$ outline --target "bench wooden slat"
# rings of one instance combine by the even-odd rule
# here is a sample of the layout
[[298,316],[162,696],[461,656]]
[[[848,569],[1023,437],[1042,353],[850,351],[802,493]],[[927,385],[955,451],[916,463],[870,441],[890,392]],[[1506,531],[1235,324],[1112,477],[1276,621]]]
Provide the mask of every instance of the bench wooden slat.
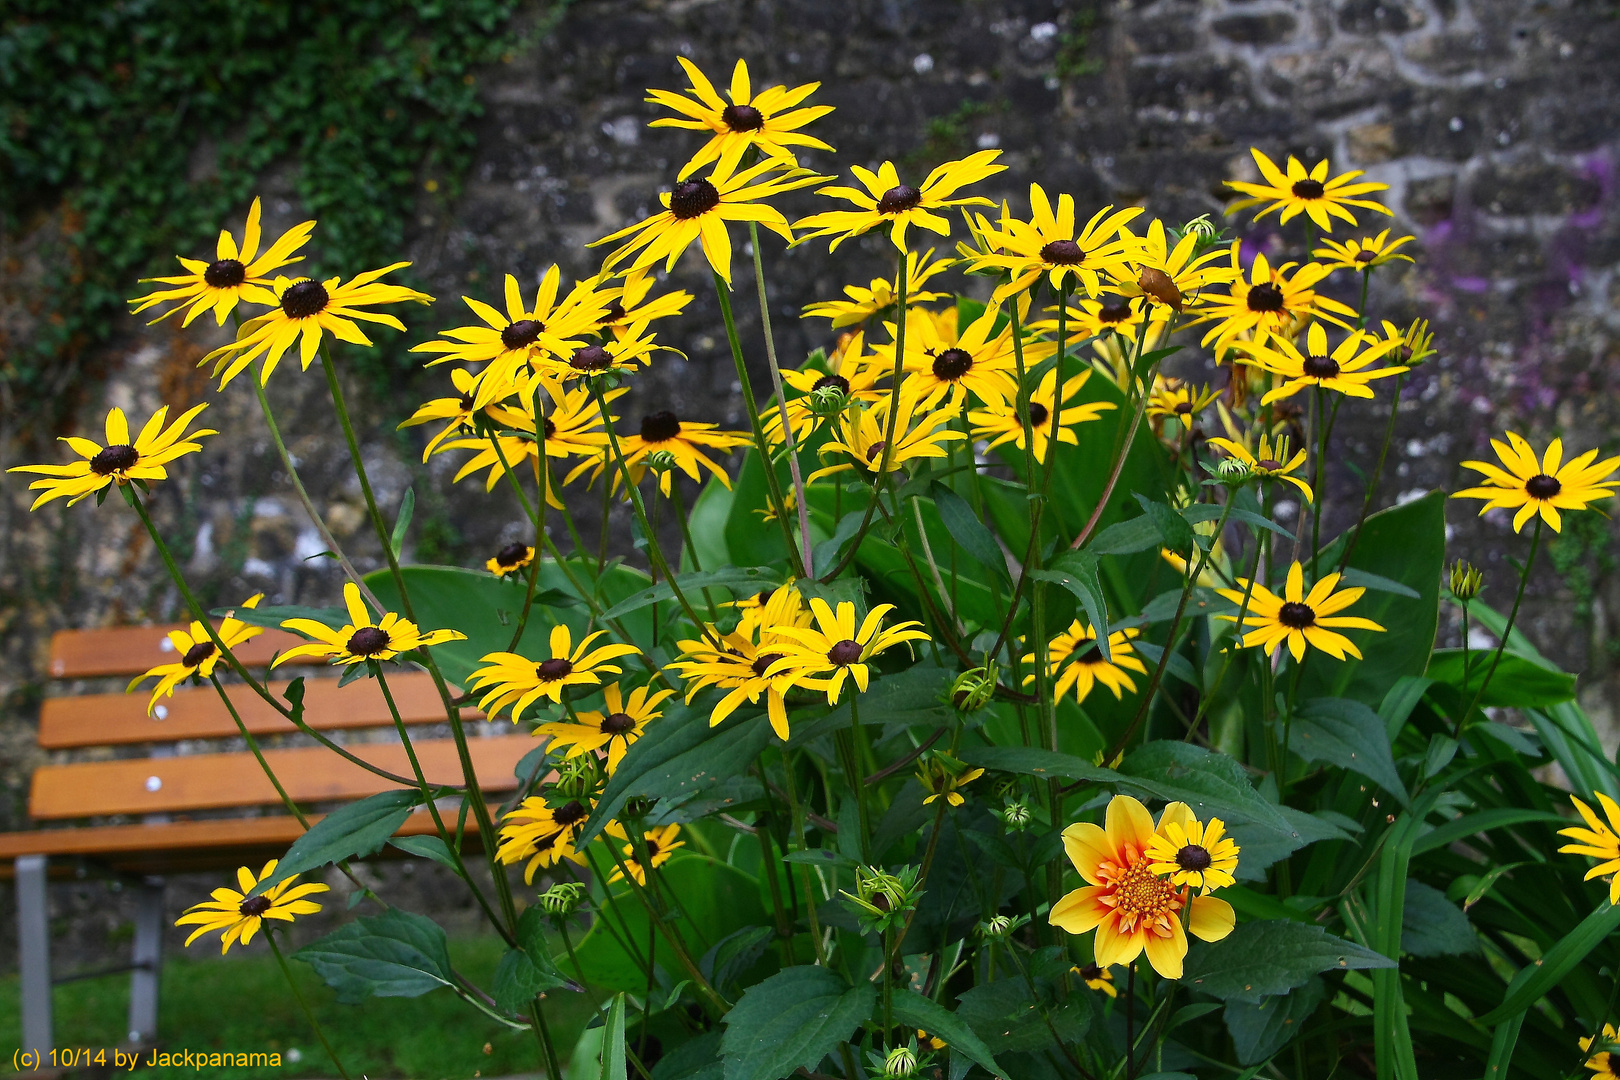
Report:
[[[52,636],[49,665],[50,677],[60,679],[139,674],[159,665],[180,660],[172,648],[164,649],[170,630],[186,629],[189,623],[174,624],[59,631]],[[267,665],[278,651],[285,651],[304,640],[286,631],[268,629],[232,651],[246,665],[256,667]],[[289,663],[320,662],[309,658],[299,657]]]
[[[36,820],[173,812],[279,803],[279,797],[251,753],[229,753],[42,766],[33,775],[29,814]],[[293,799],[299,803],[356,799],[390,789],[393,785],[320,746],[267,750],[264,756]],[[487,791],[511,790],[517,785],[513,770],[522,756],[539,744],[529,735],[511,735],[469,740],[470,749],[480,785]],[[452,739],[416,741],[417,756],[430,783],[460,784],[461,773]],[[353,745],[348,750],[370,763],[401,776],[412,775],[403,746],[399,742]]]
[[[213,687],[182,688],[159,702],[161,717],[146,715],[147,692],[49,697],[42,704],[38,741],[41,748],[50,749],[238,736],[238,730]],[[374,679],[360,679],[340,689],[336,678],[305,680],[305,720],[312,728],[327,730],[390,726],[393,721]],[[389,676],[389,687],[406,724],[444,722],[445,715],[430,675],[413,671]],[[235,684],[226,688],[246,727],[255,735],[289,734],[297,729],[247,686]],[[269,683],[269,692],[282,700],[287,681]],[[462,709],[463,718],[477,718],[476,709]]]

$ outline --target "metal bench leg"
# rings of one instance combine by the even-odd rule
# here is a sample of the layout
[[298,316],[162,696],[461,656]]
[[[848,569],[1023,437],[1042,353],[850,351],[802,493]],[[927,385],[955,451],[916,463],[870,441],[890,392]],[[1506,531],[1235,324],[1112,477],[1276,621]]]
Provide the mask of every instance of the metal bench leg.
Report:
[[161,877],[148,877],[138,890],[132,962],[134,966],[131,985],[128,1041],[137,1046],[154,1042],[157,1030],[164,916],[163,907],[164,883]]
[[47,860],[45,855],[25,855],[15,859],[15,884],[17,900],[20,959],[20,981],[22,1036],[22,1049],[48,1054],[52,1047],[52,1006],[46,876]]

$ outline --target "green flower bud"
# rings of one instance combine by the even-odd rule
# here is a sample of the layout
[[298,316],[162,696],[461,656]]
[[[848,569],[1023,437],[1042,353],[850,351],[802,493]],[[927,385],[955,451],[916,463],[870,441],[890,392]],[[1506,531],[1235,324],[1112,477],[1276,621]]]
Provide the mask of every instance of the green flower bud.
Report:
[[1008,805],[1002,812],[1002,818],[1004,823],[1009,830],[1020,832],[1028,828],[1032,820],[1032,813],[1029,807],[1020,801]]
[[583,899],[585,892],[584,886],[578,883],[565,882],[554,885],[539,896],[538,901],[543,911],[555,918],[565,918],[573,914]]
[[1458,558],[1451,568],[1449,578],[1450,593],[1458,600],[1465,603],[1479,594],[1483,584],[1483,576],[1480,570],[1463,560]]
[[902,1078],[912,1076],[916,1071],[918,1062],[915,1052],[908,1046],[899,1046],[890,1050],[885,1058],[883,1070],[885,1076],[891,1078]]

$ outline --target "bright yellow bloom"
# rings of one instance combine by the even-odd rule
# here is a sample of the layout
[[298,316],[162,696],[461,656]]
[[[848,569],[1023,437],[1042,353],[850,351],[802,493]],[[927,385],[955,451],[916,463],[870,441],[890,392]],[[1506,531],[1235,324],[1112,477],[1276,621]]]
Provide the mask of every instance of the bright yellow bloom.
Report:
[[806,84],[790,89],[781,84],[754,94],[745,60],[736,61],[728,91],[729,105],[716,91],[709,79],[688,58],[676,57],[690,80],[689,97],[676,92],[652,89],[645,100],[678,111],[684,118],[662,118],[651,121],[649,127],[669,127],[712,132],[712,137],[681,170],[676,178],[682,180],[709,162],[717,162],[716,171],[732,172],[751,147],[780,167],[797,165],[793,146],[830,150],[834,148],[798,130],[834,110],[831,106],[796,107],[819,88],[819,83]]
[[1077,230],[1073,196],[1061,193],[1055,212],[1042,186],[1030,184],[1031,219],[1027,222],[1013,218],[1004,203],[999,230],[993,226],[979,230],[981,241],[989,250],[967,257],[970,271],[998,271],[1011,276],[991,294],[995,305],[1047,278],[1054,292],[1076,286],[1095,298],[1101,290],[1101,273],[1117,279],[1126,273],[1124,260],[1138,243],[1128,224],[1143,212],[1140,207],[1129,207],[1113,212],[1112,205],[1102,208]]
[[[1064,329],[1068,345],[1072,347],[1094,337],[1101,337],[1113,332],[1129,338],[1133,345],[1142,322],[1150,317],[1161,328],[1169,313],[1150,305],[1131,302],[1131,298],[1106,294],[1100,300],[1082,297],[1068,305],[1065,310]],[[1057,309],[1054,305],[1043,310],[1053,316],[1030,324],[1029,331],[1053,335],[1058,331]]]
[[129,300],[132,315],[172,300],[175,304],[150,321],[155,323],[179,311],[186,310],[181,326],[187,326],[205,311],[212,310],[221,327],[240,301],[274,306],[278,299],[270,289],[270,272],[304,259],[293,254],[307,242],[316,222],[309,220],[290,228],[260,256],[259,252],[261,203],[257,196],[252,203],[240,246],[228,230],[222,230],[217,241],[215,261],[208,262],[177,256],[187,274],[141,280],[175,287]]
[[[867,288],[854,285],[845,286],[844,292],[849,299],[829,301],[806,305],[802,318],[820,317],[830,318],[833,330],[860,323],[894,306],[897,300],[893,281],[887,278],[873,278]],[[924,290],[928,280],[949,268],[952,264],[947,260],[933,260],[934,248],[923,253],[907,252],[907,303],[912,304],[927,303],[944,298],[947,294]]]
[[[643,832],[643,841],[647,848],[648,860],[653,870],[668,862],[675,850],[685,846],[685,841],[676,839],[680,830],[679,824],[672,823]],[[610,835],[626,841],[623,847],[624,868],[639,885],[646,886],[646,869],[635,858],[635,845],[629,841],[627,831],[615,821],[605,831]],[[608,879],[610,883],[623,880],[624,872],[616,868]]]
[[1207,385],[1199,386],[1175,377],[1156,375],[1146,411],[1150,419],[1175,419],[1189,427],[1203,411],[1220,397],[1221,391]]
[[1184,819],[1165,815],[1147,850],[1153,872],[1169,876],[1173,885],[1198,889],[1203,893],[1234,884],[1240,849],[1235,841],[1224,835],[1224,822],[1214,817],[1206,823],[1191,817]]
[[755,640],[764,640],[778,626],[809,626],[810,616],[795,585],[796,581],[791,579],[784,584],[726,604],[738,612],[739,621],[735,632]]
[[[1356,317],[1351,307],[1317,293],[1313,287],[1331,272],[1319,263],[1271,265],[1264,254],[1256,254],[1247,283],[1239,276],[1226,294],[1207,295],[1197,306],[1198,320],[1215,322],[1200,344],[1215,345],[1218,359],[1232,349],[1241,335],[1252,335],[1251,344],[1261,347],[1274,336],[1291,338],[1302,324],[1318,317],[1348,328],[1343,319]],[[1240,241],[1235,241],[1230,249],[1231,267],[1240,269]]]
[[[997,333],[998,308],[988,307],[959,334],[954,311],[948,319],[938,319],[925,310],[908,311],[903,366],[905,381],[901,396],[913,398],[920,413],[938,406],[954,411],[960,407],[970,392],[986,405],[999,406],[1017,396],[1015,352],[1010,321]],[[1033,364],[1056,351],[1052,343],[1031,342],[1024,348],[1026,364]],[[874,347],[875,364],[892,371],[896,347],[893,342]],[[893,338],[895,326],[884,324]]]
[[[1087,884],[1068,893],[1051,908],[1049,922],[1074,935],[1096,930],[1094,953],[1098,967],[1132,963],[1143,951],[1158,975],[1168,979],[1180,979],[1188,946],[1186,932],[1210,942],[1225,938],[1235,926],[1235,913],[1229,904],[1217,898],[1193,895],[1154,873],[1147,851],[1155,836],[1155,823],[1145,806],[1131,796],[1117,795],[1108,803],[1105,828],[1089,823],[1074,823],[1062,832],[1066,855]],[[1170,803],[1163,812],[1159,823],[1190,821],[1194,815],[1185,803]]]
[[1261,205],[1266,207],[1254,217],[1256,221],[1274,210],[1280,210],[1279,223],[1286,224],[1302,211],[1326,233],[1331,233],[1334,217],[1356,226],[1356,219],[1345,207],[1353,206],[1393,215],[1382,203],[1354,197],[1388,189],[1388,185],[1374,182],[1351,183],[1364,173],[1358,169],[1329,179],[1330,163],[1326,158],[1307,171],[1296,157],[1288,156],[1285,172],[1257,149],[1251,148],[1251,153],[1263,176],[1265,183],[1228,181],[1227,186],[1251,197],[1230,203],[1225,212],[1229,216],[1242,208]]
[[1597,859],[1599,863],[1588,871],[1584,880],[1591,880],[1610,875],[1610,905],[1620,903],[1620,839],[1615,832],[1620,829],[1620,805],[1604,793],[1599,792],[1595,795],[1608,820],[1605,824],[1584,801],[1572,795],[1571,800],[1589,828],[1572,827],[1558,831],[1559,835],[1568,837],[1577,842],[1558,848],[1560,853],[1578,854]]
[[[1056,402],[1056,367],[1045,373],[1029,399],[1030,431],[1033,438],[1034,456],[1038,462],[1045,462],[1055,425],[1062,419],[1055,436],[1060,443],[1078,446],[1078,437],[1074,429],[1083,423],[1098,420],[1103,412],[1118,408],[1114,402],[1094,401],[1070,405],[1069,400],[1081,390],[1092,374],[1089,369],[1064,381],[1061,413]],[[988,440],[986,451],[1010,442],[1019,450],[1025,449],[1025,433],[1023,423],[1013,402],[1008,402],[997,408],[970,411],[968,417],[974,438]]]
[[247,866],[237,870],[238,891],[223,887],[212,891],[211,899],[188,908],[176,922],[176,926],[197,925],[184,944],[188,946],[201,935],[217,930],[222,931],[222,954],[239,941],[245,947],[264,925],[265,919],[291,923],[298,916],[319,912],[322,905],[306,898],[314,894],[329,891],[329,887],[321,883],[298,884],[298,875],[293,875],[256,896],[247,896],[261,880],[268,879],[274,872],[279,860],[270,860],[256,877]]
[[[1243,647],[1261,646],[1268,655],[1279,644],[1286,643],[1296,662],[1302,661],[1308,644],[1340,660],[1347,654],[1361,660],[1362,654],[1352,641],[1333,630],[1355,628],[1383,632],[1385,627],[1365,618],[1334,615],[1359,600],[1366,590],[1359,586],[1335,592],[1342,575],[1333,572],[1318,580],[1308,594],[1303,591],[1303,567],[1296,561],[1289,567],[1283,595],[1279,597],[1257,581],[1253,586],[1242,628],[1248,631],[1241,641]],[[1242,608],[1249,581],[1238,577],[1235,589],[1217,589],[1218,594]],[[1218,615],[1219,620],[1238,622],[1238,615]]]
[[[726,487],[730,488],[730,480],[723,466],[704,453],[705,449],[729,452],[750,442],[751,436],[746,433],[722,431],[713,423],[680,420],[673,411],[662,410],[645,415],[637,433],[619,438],[620,446],[632,483],[639,483],[645,474],[648,456],[664,451],[672,457],[676,468],[694,480],[702,482],[701,465]],[[569,479],[588,468],[592,470],[592,481],[607,467],[613,468],[612,487],[617,491],[624,478],[617,462],[609,464],[604,457],[599,457],[593,462],[584,463],[573,471]],[[658,473],[659,489],[667,498],[670,494],[672,470],[665,470]]]
[[[501,481],[506,466],[518,474],[537,472],[540,443],[536,438],[532,395],[519,395],[515,407],[495,406],[488,411],[491,418],[513,434],[497,433],[454,440],[439,446],[440,450],[466,449],[479,451],[462,465],[452,480],[456,482],[480,470],[486,470],[486,490],[491,490]],[[555,401],[551,414],[543,419],[545,453],[548,460],[579,456],[587,459],[586,467],[599,458],[608,441],[598,403],[588,387],[560,390],[547,386]],[[548,506],[559,508],[563,505],[552,489],[549,469],[545,471]],[[603,397],[609,404],[629,391],[624,388],[604,391]],[[566,479],[572,480],[578,469]]]
[[597,631],[587,635],[574,647],[569,626],[560,623],[552,628],[549,638],[550,657],[538,662],[513,652],[494,652],[481,657],[480,662],[486,666],[473,671],[468,687],[484,693],[478,708],[492,719],[508,708],[513,723],[530,704],[543,697],[559,703],[567,686],[600,686],[603,674],[622,675],[622,668],[607,661],[640,652],[634,645],[611,643],[592,649],[592,643],[607,631]]
[[368,347],[373,344],[355,320],[379,323],[403,332],[404,326],[394,315],[366,310],[364,306],[405,302],[432,303],[432,296],[403,286],[383,283],[378,279],[411,263],[398,262],[379,269],[365,272],[344,283],[337,276],[325,280],[276,278],[272,286],[276,308],[243,324],[236,340],[206,355],[201,363],[215,361],[211,375],[220,376],[221,390],[258,357],[264,356],[259,381],[266,385],[272,372],[295,342],[299,343],[301,367],[307,371],[327,333],[341,340]]
[[1304,352],[1285,337],[1274,337],[1270,348],[1240,343],[1238,347],[1247,353],[1253,362],[1286,380],[1263,396],[1262,405],[1288,398],[1308,388],[1316,387],[1338,392],[1350,397],[1369,399],[1375,397],[1369,382],[1408,371],[1407,367],[1390,365],[1369,369],[1369,365],[1386,357],[1400,342],[1378,339],[1362,331],[1353,331],[1336,347],[1329,351],[1326,331],[1319,322],[1308,327]]
[[[154,667],[132,681],[125,692],[131,692],[141,683],[150,678],[158,678],[149,700],[147,714],[152,715],[160,697],[171,696],[176,685],[194,676],[200,679],[209,679],[223,656],[208,635],[206,628],[198,621],[192,621],[187,630],[173,630],[166,637],[180,658],[178,662]],[[215,631],[226,648],[231,650],[263,632],[263,628],[238,621],[230,611]],[[240,606],[247,609],[255,608],[263,597],[261,592],[251,597]]]
[[812,597],[808,602],[816,625],[812,627],[780,626],[774,630],[784,655],[767,669],[767,674],[791,673],[790,684],[825,691],[829,705],[836,705],[846,681],[852,678],[859,693],[865,693],[872,677],[868,660],[891,647],[909,641],[927,641],[930,637],[917,621],[905,621],[884,629],[882,622],[895,605],[884,603],[873,608],[857,628],[854,603],[841,601],[835,611],[822,597]]
[[519,543],[513,543],[502,548],[492,557],[486,561],[486,570],[499,577],[506,577],[517,573],[532,564],[536,550],[530,545]]
[[477,377],[465,369],[457,368],[451,372],[452,384],[458,396],[430,400],[422,405],[409,418],[398,425],[398,430],[435,421],[446,421],[445,426],[428,440],[423,453],[424,464],[451,437],[472,435],[475,429],[474,419],[480,410],[475,403],[474,392],[478,383]]
[[1115,287],[1127,296],[1139,298],[1142,305],[1179,313],[1209,285],[1233,282],[1241,277],[1241,271],[1235,267],[1214,265],[1221,255],[1219,248],[1194,257],[1199,234],[1190,230],[1171,249],[1162,222],[1156,219],[1151,222],[1146,236],[1126,249],[1122,271],[1114,268]]
[[[650,366],[652,354],[659,351],[680,352],[672,347],[660,345],[644,323],[639,322],[630,326],[621,334],[599,344],[588,344],[566,357],[548,361],[537,376],[544,382],[573,383],[583,379],[595,379],[634,373],[637,365]],[[532,389],[521,376],[518,381],[519,395],[532,394]]]
[[[1612,1078],[1620,1075],[1620,1056],[1608,1051],[1602,1051],[1588,1057],[1584,1064],[1596,1074],[1594,1078]],[[1605,1023],[1602,1032],[1602,1045],[1610,1045],[1620,1041],[1620,1032],[1615,1026]],[[1589,1051],[1595,1040],[1589,1036],[1579,1039],[1579,1047],[1583,1052]]]
[[[878,384],[892,374],[892,351],[887,365],[874,355],[864,352],[865,338],[864,330],[844,335],[841,345],[827,360],[827,373],[808,367],[797,370],[785,370],[781,372],[785,385],[801,395],[788,400],[786,409],[797,446],[823,420],[860,403],[870,406],[889,396],[890,390],[879,388]],[[781,408],[767,407],[762,416],[764,433],[770,446],[777,446],[783,443]]]
[[218,433],[210,428],[187,433],[189,424],[207,405],[194,406],[165,428],[168,406],[160,406],[132,442],[125,413],[117,407],[109,411],[105,423],[106,447],[87,439],[70,436],[60,438],[82,458],[65,465],[27,465],[11,467],[8,472],[37,473],[47,477],[30,483],[29,489],[43,491],[30,507],[30,511],[56,498],[68,497],[70,506],[91,494],[116,485],[136,484],[145,487],[148,482],[167,480],[166,463],[202,449],[195,440]]
[[1331,269],[1368,270],[1395,260],[1414,261],[1409,255],[1398,252],[1399,248],[1416,239],[1409,235],[1389,240],[1390,229],[1386,228],[1374,237],[1350,238],[1341,243],[1325,238],[1322,246],[1311,253]]
[[926,458],[944,458],[950,456],[945,443],[966,438],[966,434],[949,427],[950,415],[941,410],[917,419],[914,400],[903,392],[895,411],[895,446],[888,448],[886,440],[890,398],[886,396],[869,409],[853,408],[841,414],[839,436],[822,446],[822,456],[843,453],[850,460],[815,471],[808,482],[830,475],[859,468],[869,480],[877,478],[886,458],[888,473],[904,469],[909,462]]
[[570,800],[553,809],[542,797],[532,796],[502,818],[497,858],[504,866],[527,860],[524,878],[526,884],[531,884],[537,871],[557,864],[562,858],[581,864],[585,859],[572,846],[593,807],[578,800]]
[[276,667],[296,657],[307,656],[330,658],[334,664],[348,665],[365,662],[390,660],[399,654],[452,641],[466,640],[466,635],[448,628],[422,633],[413,622],[401,618],[397,613],[387,611],[375,625],[355,583],[345,582],[344,597],[350,622],[339,631],[315,620],[297,618],[283,621],[280,626],[316,640],[280,653],[270,665]]
[[662,715],[657,706],[675,692],[668,689],[653,692],[649,686],[637,687],[625,700],[618,683],[608,683],[604,689],[605,711],[579,711],[571,721],[543,724],[533,732],[536,736],[550,738],[552,749],[567,748],[565,760],[593,751],[605,750],[608,776],[613,774],[630,746],[641,737],[648,722]]
[[1540,462],[1527,441],[1515,433],[1507,432],[1507,445],[1493,438],[1492,445],[1506,469],[1483,461],[1464,461],[1461,465],[1484,474],[1484,485],[1456,492],[1450,497],[1486,499],[1480,515],[1494,508],[1519,508],[1512,525],[1517,533],[1537,513],[1556,532],[1561,530],[1560,510],[1584,510],[1593,502],[1611,497],[1620,481],[1608,479],[1620,466],[1620,456],[1593,462],[1599,451],[1591,450],[1564,464],[1561,439],[1552,440]]
[[1288,456],[1289,444],[1286,436],[1279,436],[1274,445],[1269,437],[1262,433],[1258,452],[1252,452],[1242,443],[1236,440],[1219,437],[1208,439],[1209,444],[1224,451],[1231,457],[1243,463],[1251,473],[1271,479],[1280,479],[1296,487],[1309,502],[1314,502],[1314,493],[1306,481],[1291,474],[1304,467],[1308,454],[1302,449],[1292,456]]
[[850,202],[858,209],[817,213],[794,223],[794,227],[813,230],[798,242],[821,236],[834,236],[830,249],[834,250],[845,240],[886,225],[892,242],[901,253],[907,252],[906,233],[912,224],[947,237],[950,233],[950,219],[933,211],[956,206],[994,204],[978,196],[953,197],[959,190],[1005,170],[1006,166],[996,164],[1000,150],[983,150],[959,160],[944,163],[933,170],[918,189],[902,183],[893,162],[885,161],[876,173],[857,165],[851,171],[863,188],[835,185],[818,189],[818,193]]
[[730,286],[732,246],[727,227],[727,221],[754,221],[793,243],[794,237],[786,218],[763,200],[828,178],[797,167],[780,172],[781,161],[770,158],[739,173],[719,164],[707,178],[680,179],[671,191],[659,196],[665,210],[591,243],[592,247],[629,237],[625,243],[608,254],[603,269],[611,269],[639,251],[629,270],[639,270],[663,260],[667,272],[694,241],[699,242],[711,269]]
[[680,314],[693,299],[693,294],[684,290],[666,292],[655,297],[650,294],[656,279],[649,267],[627,273],[621,278],[610,278],[600,275],[594,280],[598,297],[607,304],[607,309],[596,329],[610,332],[615,338],[636,337],[651,323]]
[[[1059,676],[1051,691],[1054,701],[1060,701],[1072,688],[1077,702],[1084,702],[1097,684],[1102,684],[1119,700],[1124,691],[1136,692],[1136,686],[1127,671],[1146,674],[1147,669],[1129,642],[1141,633],[1134,627],[1112,632],[1107,638],[1112,660],[1103,655],[1097,643],[1097,635],[1089,623],[1077,618],[1067,629],[1053,638],[1048,645],[1047,676]],[[1033,665],[1036,657],[1033,653],[1023,656],[1024,663]],[[1025,677],[1025,686],[1034,681],[1034,674]]]
[[793,683],[791,677],[783,672],[767,675],[767,671],[782,655],[774,640],[774,627],[756,626],[758,637],[741,630],[722,636],[711,625],[703,638],[678,641],[682,657],[670,664],[687,684],[685,701],[689,704],[702,689],[712,685],[729,691],[716,705],[710,716],[710,726],[718,726],[746,701],[754,705],[765,694],[768,719],[776,735],[785,742],[790,734],[784,696]]

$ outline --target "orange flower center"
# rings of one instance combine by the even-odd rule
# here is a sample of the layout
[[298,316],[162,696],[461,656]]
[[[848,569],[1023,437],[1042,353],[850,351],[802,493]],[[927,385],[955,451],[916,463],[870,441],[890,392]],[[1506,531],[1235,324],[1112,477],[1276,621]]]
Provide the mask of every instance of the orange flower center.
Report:
[[1165,924],[1183,905],[1183,897],[1170,881],[1153,873],[1148,860],[1137,855],[1130,865],[1112,875],[1110,901],[1117,914],[1120,932],[1129,933],[1138,929],[1151,930]]

